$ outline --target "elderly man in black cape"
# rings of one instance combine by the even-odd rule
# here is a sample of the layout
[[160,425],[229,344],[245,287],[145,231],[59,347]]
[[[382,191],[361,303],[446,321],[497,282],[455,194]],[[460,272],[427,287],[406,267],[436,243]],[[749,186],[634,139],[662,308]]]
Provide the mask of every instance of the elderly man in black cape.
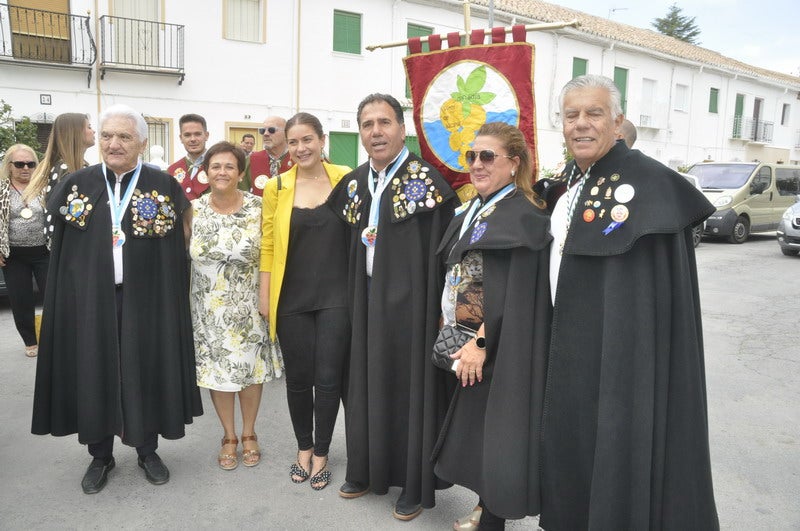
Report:
[[587,75],[568,82],[561,93],[564,142],[575,158],[555,182],[539,182],[540,190],[554,209],[552,216],[551,285],[554,313],[542,429],[542,504],[540,525],[548,531],[583,529],[719,529],[710,466],[702,330],[695,257],[690,229],[712,213],[715,208],[679,174],[615,139],[623,119],[619,91],[608,77]]
[[445,274],[434,253],[452,215],[457,197],[439,172],[404,147],[405,131],[403,112],[395,97],[374,93],[360,103],[357,115],[362,143],[371,159],[343,178],[332,193],[328,203],[352,228],[349,274],[352,316],[352,339],[345,405],[348,464],[345,482],[339,493],[344,498],[357,498],[371,489],[375,494],[385,494],[392,485],[403,488],[392,513],[397,519],[410,520],[435,503],[435,488],[443,486],[436,480],[430,459],[439,427],[448,404],[447,375],[430,363],[431,350],[438,331],[439,301]]
[[139,158],[147,143],[147,126],[141,115],[125,105],[113,105],[100,115],[100,149],[104,163],[73,172],[51,190],[47,206],[53,235],[48,287],[46,292],[34,397],[32,433],[60,436],[77,433],[79,442],[86,445],[93,458],[81,484],[86,494],[97,493],[105,486],[109,472],[116,464],[112,453],[115,434],[125,445],[137,447],[138,463],[152,484],[166,484],[170,473],[157,454],[158,436],[176,440],[184,436],[184,426],[203,411],[197,386],[188,292],[184,221],[190,207],[178,183],[166,173],[142,164]]

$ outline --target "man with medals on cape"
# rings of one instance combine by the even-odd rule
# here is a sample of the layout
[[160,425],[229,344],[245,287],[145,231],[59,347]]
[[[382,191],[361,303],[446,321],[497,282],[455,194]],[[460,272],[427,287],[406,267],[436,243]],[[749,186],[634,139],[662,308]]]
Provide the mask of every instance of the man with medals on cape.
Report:
[[719,529],[711,476],[702,328],[696,267],[691,229],[714,211],[714,207],[679,174],[615,139],[623,118],[619,92],[611,79],[589,74],[569,81],[560,94],[565,143],[575,159],[556,180],[537,182],[537,188],[552,208],[551,295],[554,305],[542,430],[542,502],[540,525],[548,531],[580,529]]
[[53,223],[50,279],[45,294],[40,348],[34,394],[32,433],[62,436],[76,433],[93,458],[81,483],[85,494],[100,492],[116,462],[112,454],[115,435],[126,445],[136,447],[139,464],[149,482],[159,485],[168,482],[169,471],[156,453],[159,436],[175,440],[185,435],[185,426],[203,411],[196,381],[194,351],[189,305],[184,223],[190,207],[178,183],[167,174],[143,164],[139,157],[147,143],[147,127],[141,115],[125,105],[114,105],[100,115],[100,147],[104,163],[73,172],[54,187],[47,204]]
[[392,485],[403,488],[392,514],[400,520],[410,520],[435,503],[435,489],[446,486],[435,478],[430,460],[435,440],[449,401],[447,378],[453,378],[430,363],[431,348],[438,332],[439,300],[445,274],[435,255],[438,243],[452,216],[458,198],[438,171],[406,149],[403,111],[395,97],[374,93],[360,103],[357,116],[362,142],[371,159],[343,178],[332,193],[328,203],[351,228],[349,279],[353,330],[345,397],[346,431],[348,459],[346,481],[340,490],[340,496],[353,499],[370,491],[384,495]]

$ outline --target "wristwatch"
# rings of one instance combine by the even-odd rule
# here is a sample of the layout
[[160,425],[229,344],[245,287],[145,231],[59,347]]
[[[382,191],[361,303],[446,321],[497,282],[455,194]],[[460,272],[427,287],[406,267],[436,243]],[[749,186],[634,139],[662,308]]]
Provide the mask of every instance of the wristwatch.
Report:
[[476,336],[475,338],[476,346],[480,349],[484,349],[485,351],[486,345],[486,341],[485,337],[481,336]]

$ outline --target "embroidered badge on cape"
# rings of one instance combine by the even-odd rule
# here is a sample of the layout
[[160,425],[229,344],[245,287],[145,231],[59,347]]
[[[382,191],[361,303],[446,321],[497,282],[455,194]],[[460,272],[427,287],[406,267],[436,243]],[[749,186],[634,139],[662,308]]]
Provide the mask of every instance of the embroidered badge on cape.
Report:
[[66,204],[59,208],[59,212],[64,218],[68,222],[76,224],[81,227],[85,226],[88,217],[91,213],[93,206],[89,201],[88,197],[78,191],[77,185],[73,185],[70,192],[66,198]]
[[474,244],[484,235],[486,231],[488,226],[487,222],[483,221],[475,226],[470,237],[470,244]]
[[393,178],[391,182],[393,213],[395,219],[402,219],[418,211],[430,211],[443,201],[443,196],[431,178],[428,177],[429,168],[422,165],[420,161],[413,160],[408,163],[404,174]]
[[174,228],[177,217],[174,205],[169,196],[160,194],[156,189],[146,193],[136,189],[131,200],[131,214],[133,235],[140,237],[163,237]]

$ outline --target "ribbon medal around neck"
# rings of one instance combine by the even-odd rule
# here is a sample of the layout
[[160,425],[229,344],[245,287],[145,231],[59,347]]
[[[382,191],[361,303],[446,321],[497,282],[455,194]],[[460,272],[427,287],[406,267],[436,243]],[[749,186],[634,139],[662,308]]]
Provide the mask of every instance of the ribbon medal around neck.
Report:
[[112,226],[112,244],[113,248],[122,248],[126,240],[126,236],[121,227],[121,221],[125,211],[130,201],[137,184],[142,165],[141,161],[139,161],[132,177],[122,198],[118,196],[119,185],[113,191],[107,178],[106,167],[104,162],[102,166],[103,174],[109,198]]

